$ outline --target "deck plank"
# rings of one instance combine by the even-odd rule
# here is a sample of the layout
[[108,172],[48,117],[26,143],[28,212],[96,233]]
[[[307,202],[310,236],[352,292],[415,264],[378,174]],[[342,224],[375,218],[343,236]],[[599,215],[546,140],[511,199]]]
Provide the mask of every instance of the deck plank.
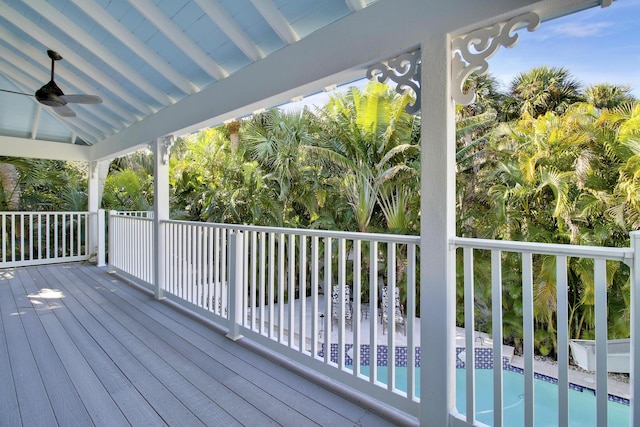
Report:
[[[16,392],[6,340],[3,310],[0,305],[0,384],[3,384],[0,388],[0,425],[5,426],[18,425],[20,422],[18,402],[18,398]],[[8,293],[2,291],[2,288],[8,288],[7,282],[9,274],[6,272],[0,272],[0,300],[9,297]]]
[[32,307],[27,307],[27,301],[19,296],[15,300],[12,290],[11,281],[14,280],[13,276],[4,281],[0,287],[0,314],[2,318],[5,334],[7,352],[13,376],[13,383],[18,401],[19,413],[19,422],[9,425],[45,425],[56,419],[48,398],[47,393],[27,338],[28,334],[23,325],[22,316],[36,316]]
[[[80,263],[4,270],[0,276],[0,379],[3,385],[0,392],[0,425],[179,425],[183,426],[200,425],[329,425],[342,426],[365,425],[392,425],[387,420],[253,352],[252,348],[227,339],[223,332],[195,320],[98,268]],[[59,294],[40,292],[47,289],[57,290]],[[24,382],[17,382],[30,371]]]
[[[249,410],[262,413],[257,419],[264,421],[266,417],[273,419],[275,423],[283,425],[316,425],[307,418],[296,412],[292,412],[288,406],[276,399],[269,393],[259,388],[254,388],[249,391],[250,385],[246,385],[242,389],[238,390],[237,384],[246,384],[242,381],[233,381],[239,375],[214,360],[210,356],[194,347],[189,341],[171,331],[166,327],[157,325],[169,323],[165,317],[161,317],[156,320],[149,318],[146,314],[154,314],[154,310],[150,308],[145,304],[134,306],[125,299],[117,296],[118,290],[113,291],[109,289],[96,286],[97,291],[103,290],[105,298],[110,301],[114,310],[120,310],[118,318],[132,317],[127,323],[131,327],[137,322],[153,329],[153,335],[147,330],[137,329],[145,343],[154,347],[158,354],[162,354],[164,358],[171,359],[167,367],[174,366],[193,381],[198,381],[202,387],[201,393],[215,393],[215,398],[220,398],[222,392],[226,391],[228,395],[225,407],[232,411],[234,416],[243,417],[243,423],[255,421],[255,418],[247,419],[247,406],[242,401],[242,396],[250,396],[253,407]],[[208,385],[203,384],[197,377],[209,376]],[[223,421],[218,414],[205,418]],[[187,372],[189,368],[195,368],[197,372]],[[88,277],[83,277],[87,282],[92,280]],[[190,361],[197,358],[196,364]],[[222,353],[215,351],[218,357]],[[199,369],[206,366],[205,370]]]
[[[177,360],[175,364],[168,363],[165,359],[168,355],[176,352],[172,346],[166,344],[162,346],[156,336],[119,307],[103,297],[94,288],[89,292],[85,293],[89,288],[85,287],[81,289],[69,290],[82,305],[97,304],[97,308],[92,313],[96,320],[120,338],[122,344],[149,372],[173,394],[178,401],[188,401],[190,409],[200,421],[215,419],[221,424],[230,425],[238,424],[213,400],[209,399],[205,393],[195,387],[181,375],[180,371],[190,370],[194,371],[198,368],[190,364],[185,360]],[[193,376],[202,375],[203,372],[192,372]],[[108,311],[103,307],[109,307]]]
[[[137,314],[144,313],[169,328],[173,337],[177,335],[181,341],[176,347],[183,350],[185,357],[192,358],[199,353],[193,349],[209,348],[212,344],[216,346],[217,360],[225,360],[229,363],[228,368],[243,376],[248,383],[258,385],[264,393],[270,396],[279,396],[286,401],[287,409],[292,408],[297,412],[302,412],[309,420],[321,420],[324,425],[358,425],[364,419],[376,420],[376,425],[393,425],[355,404],[311,382],[304,380],[294,373],[279,365],[271,363],[266,364],[264,358],[239,345],[231,345],[229,340],[219,334],[211,334],[211,330],[202,324],[196,323],[167,306],[162,304],[131,287],[119,287],[113,292],[109,292],[110,298],[120,294],[126,304],[131,304],[134,299],[141,303],[136,305]],[[287,413],[280,408],[281,402],[272,402],[263,409],[270,412],[281,424],[290,425],[290,421],[286,419]],[[104,285],[108,285],[103,276],[96,279]],[[209,367],[212,372],[218,371],[215,367]],[[164,316],[169,317],[173,321],[167,322]],[[85,276],[85,280],[89,281],[94,279]],[[85,270],[77,273],[88,274]],[[295,384],[295,391],[290,385]],[[242,394],[247,392],[238,390]],[[305,420],[297,420],[301,423]]]
[[[327,405],[314,400],[292,388],[289,384],[298,384],[300,377],[275,364],[267,364],[268,372],[265,371],[265,359],[238,345],[232,345],[228,339],[219,335],[213,335],[208,328],[203,327],[202,334],[212,339],[206,339],[194,333],[191,327],[179,326],[175,320],[166,323],[161,316],[178,313],[168,307],[159,304],[133,288],[125,289],[118,288],[115,292],[107,294],[111,299],[122,293],[122,301],[115,303],[131,305],[132,298],[136,298],[142,305],[136,305],[133,315],[138,317],[140,321],[145,321],[143,314],[149,316],[147,321],[158,321],[166,326],[166,330],[156,330],[168,340],[178,335],[180,342],[176,343],[176,348],[180,349],[184,357],[193,358],[200,354],[200,349],[209,348],[212,344],[216,346],[215,351],[218,359],[226,360],[228,364],[226,368],[235,373],[230,382],[224,383],[241,395],[246,395],[249,384],[258,386],[250,392],[261,399],[256,401],[262,410],[281,424],[287,425],[296,424],[305,424],[313,420],[322,420],[322,424],[339,425],[348,425],[353,423],[354,419],[345,417],[333,411],[336,402],[347,402],[339,398],[332,401],[333,405]],[[317,385],[313,390],[317,393],[336,396]],[[353,405],[354,413],[361,412],[363,416],[366,411],[357,405]],[[206,369],[211,372],[221,372],[217,366],[210,366]],[[237,353],[230,353],[226,348],[237,348]],[[298,411],[304,418],[292,419]],[[303,385],[312,384],[307,381],[302,381]],[[200,358],[199,364],[207,363]],[[236,376],[242,376],[244,380],[239,380]],[[281,397],[278,401],[274,396]],[[178,319],[185,317],[178,315]],[[247,361],[254,361],[253,365]],[[290,409],[294,409],[292,416]]]
[[[59,303],[35,296],[40,293],[33,280],[26,270],[16,270],[16,275],[11,284],[14,295],[24,293],[30,299],[33,309],[25,315],[21,316],[25,330],[31,331],[27,337],[31,347],[33,355],[44,384],[58,424],[68,426],[85,426],[91,424],[91,418],[82,401],[81,397],[66,370],[44,326],[55,320],[51,311],[45,308],[59,307]],[[53,341],[58,341],[54,336]]]
[[[164,423],[171,425],[203,425],[187,406],[173,395],[171,390],[161,383],[136,356],[125,345],[131,338],[127,336],[122,336],[111,332],[112,323],[102,324],[96,314],[102,309],[94,304],[84,304],[76,300],[75,295],[76,291],[71,283],[64,283],[69,279],[60,273],[60,268],[52,267],[44,267],[43,270],[51,277],[55,277],[60,284],[60,288],[65,292],[65,303],[73,314],[82,324],[89,335],[89,339],[94,340],[106,355],[124,375],[126,379],[133,387],[139,393],[149,402],[154,411],[159,414]],[[132,425],[143,420],[131,420]],[[90,311],[85,307],[91,307]],[[78,335],[76,339],[82,339]]]
[[[129,319],[125,322],[119,321],[166,362],[168,366],[173,367],[201,392],[218,404],[209,408],[211,410],[216,406],[223,408],[240,423],[244,425],[253,425],[257,422],[269,424],[273,422],[265,418],[265,414],[244,400],[241,395],[224,386],[224,382],[237,375],[207,354],[194,346],[183,337],[177,335],[164,326],[158,327],[158,322],[139,312],[144,303],[133,305],[117,295],[118,291],[113,292],[110,288],[102,288],[104,293],[103,297],[113,303],[114,310],[118,311],[117,319]],[[215,418],[221,423],[226,417],[221,414],[215,414]],[[170,323],[170,319],[165,317],[158,319],[163,323]],[[87,276],[82,280],[92,281]],[[231,418],[226,422],[233,423]],[[100,291],[100,286],[95,289]]]

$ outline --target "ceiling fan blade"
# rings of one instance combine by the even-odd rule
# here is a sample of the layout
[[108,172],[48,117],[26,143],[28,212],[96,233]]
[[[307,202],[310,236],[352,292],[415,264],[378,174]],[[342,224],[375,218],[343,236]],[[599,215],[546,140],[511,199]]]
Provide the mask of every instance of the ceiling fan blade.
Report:
[[59,106],[54,106],[53,109],[57,114],[63,117],[76,117],[75,113],[72,109],[65,105],[61,105]]
[[103,102],[99,96],[94,95],[78,94],[73,95],[62,95],[58,97],[68,103],[92,104],[98,104]]
[[8,93],[18,94],[20,95],[31,96],[35,96],[32,94],[22,92],[5,89],[0,89],[0,91]]

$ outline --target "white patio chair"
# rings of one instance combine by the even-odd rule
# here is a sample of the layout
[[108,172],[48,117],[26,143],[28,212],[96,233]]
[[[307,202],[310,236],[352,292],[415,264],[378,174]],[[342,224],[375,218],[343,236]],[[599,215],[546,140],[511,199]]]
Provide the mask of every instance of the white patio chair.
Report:
[[[403,329],[404,334],[406,337],[406,319],[404,313],[404,308],[401,303],[400,298],[400,292],[399,288],[395,288],[395,301],[394,318],[396,327],[401,326]],[[381,319],[383,326],[383,334],[385,333],[388,325],[388,315],[389,305],[388,290],[387,286],[382,287],[381,306]]]
[[[333,329],[333,324],[334,322],[338,323],[340,320],[339,316],[340,314],[340,290],[339,285],[334,285],[332,289],[332,306],[331,310],[332,314],[332,331]],[[350,325],[352,331],[352,312],[351,291],[349,287],[347,286],[344,291],[345,291],[344,302],[344,319],[345,323]]]

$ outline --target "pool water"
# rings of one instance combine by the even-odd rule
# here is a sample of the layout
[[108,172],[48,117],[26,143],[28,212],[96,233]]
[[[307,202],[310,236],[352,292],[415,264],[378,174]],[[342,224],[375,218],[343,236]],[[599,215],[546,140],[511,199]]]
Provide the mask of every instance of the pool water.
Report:
[[[504,426],[524,426],[524,376],[518,372],[503,371],[503,402]],[[557,426],[558,412],[558,385],[538,379],[534,379],[534,418],[536,427]],[[569,390],[569,426],[582,427],[596,426],[596,399],[594,394],[589,391],[582,392],[575,390]],[[476,420],[489,425],[493,425],[493,369],[476,369]],[[630,407],[620,403],[608,401],[608,426],[628,426],[630,421]],[[456,369],[456,407],[459,413],[466,414],[466,376],[465,369]],[[399,390],[406,391],[407,385],[407,367],[396,367],[396,386]],[[387,377],[387,366],[378,366],[377,371],[377,378],[384,382]],[[420,396],[419,368],[416,368],[416,394]],[[361,371],[363,375],[369,375],[369,366],[362,366]]]

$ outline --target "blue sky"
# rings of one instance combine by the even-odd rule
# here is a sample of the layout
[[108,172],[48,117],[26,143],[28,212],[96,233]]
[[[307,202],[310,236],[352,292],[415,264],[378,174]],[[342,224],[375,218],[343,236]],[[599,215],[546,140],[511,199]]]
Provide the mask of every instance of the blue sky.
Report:
[[[543,22],[535,32],[529,32],[525,29],[518,31],[520,41],[512,48],[501,48],[489,61],[489,72],[502,84],[501,89],[506,90],[514,77],[535,67],[544,65],[567,68],[575,79],[582,83],[584,88],[597,83],[607,83],[629,85],[634,96],[640,100],[640,0],[618,0],[606,8],[596,7],[567,16]],[[322,106],[328,99],[328,95],[323,93],[308,97],[303,100],[282,107],[288,110],[297,110],[306,105]],[[366,79],[349,85],[365,86]]]
[[534,32],[523,30],[519,31],[520,41],[511,49],[502,48],[489,61],[489,72],[506,86],[517,75],[534,67],[544,65],[566,67],[572,75],[586,86],[602,82],[630,85],[635,97],[640,99],[640,0],[618,0],[606,8],[597,7],[564,17],[541,23],[540,27]]

